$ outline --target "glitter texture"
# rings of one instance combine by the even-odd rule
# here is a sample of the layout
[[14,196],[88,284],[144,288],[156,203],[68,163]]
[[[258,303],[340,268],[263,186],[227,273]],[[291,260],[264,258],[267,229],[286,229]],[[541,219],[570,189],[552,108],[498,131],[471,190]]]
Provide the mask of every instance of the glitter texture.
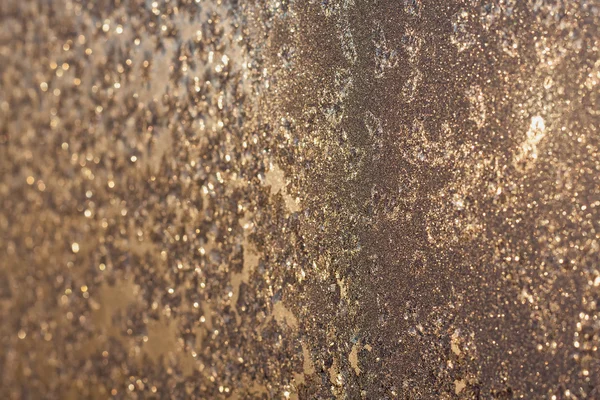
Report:
[[4,399],[228,399],[600,399],[600,134],[600,3],[591,1],[286,0],[2,0],[0,6],[0,397]]

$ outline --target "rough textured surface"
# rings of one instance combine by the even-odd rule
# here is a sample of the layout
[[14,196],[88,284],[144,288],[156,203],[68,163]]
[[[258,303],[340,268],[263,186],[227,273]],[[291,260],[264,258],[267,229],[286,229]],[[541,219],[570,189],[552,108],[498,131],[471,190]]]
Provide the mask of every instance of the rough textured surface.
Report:
[[600,4],[596,1],[537,0],[461,1],[413,0],[343,1],[133,0],[3,0],[0,11],[0,396],[9,399],[151,398],[578,399],[600,399],[600,256],[600,108]]

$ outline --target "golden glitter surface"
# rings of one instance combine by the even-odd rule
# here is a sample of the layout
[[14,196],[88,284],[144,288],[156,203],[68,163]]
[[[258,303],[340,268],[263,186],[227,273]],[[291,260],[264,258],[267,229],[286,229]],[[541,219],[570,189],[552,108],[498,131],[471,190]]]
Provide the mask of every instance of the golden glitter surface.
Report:
[[2,0],[0,8],[0,399],[600,399],[600,3],[596,0],[373,0]]

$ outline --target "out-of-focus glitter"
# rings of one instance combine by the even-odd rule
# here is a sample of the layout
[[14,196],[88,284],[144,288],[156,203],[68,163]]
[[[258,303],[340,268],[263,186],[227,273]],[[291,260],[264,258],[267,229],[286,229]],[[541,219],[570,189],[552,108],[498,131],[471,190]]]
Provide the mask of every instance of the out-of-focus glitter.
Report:
[[0,390],[2,399],[165,398],[533,399],[599,399],[600,189],[599,85],[600,7],[595,1],[396,1],[168,1],[4,0],[0,4]]

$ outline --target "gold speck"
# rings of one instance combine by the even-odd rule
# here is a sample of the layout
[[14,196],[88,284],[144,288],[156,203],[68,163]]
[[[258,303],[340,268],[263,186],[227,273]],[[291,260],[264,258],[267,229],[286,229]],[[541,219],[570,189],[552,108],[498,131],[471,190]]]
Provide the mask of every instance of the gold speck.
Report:
[[73,253],[78,253],[80,249],[79,244],[77,242],[73,242],[75,243],[72,243],[71,248]]

